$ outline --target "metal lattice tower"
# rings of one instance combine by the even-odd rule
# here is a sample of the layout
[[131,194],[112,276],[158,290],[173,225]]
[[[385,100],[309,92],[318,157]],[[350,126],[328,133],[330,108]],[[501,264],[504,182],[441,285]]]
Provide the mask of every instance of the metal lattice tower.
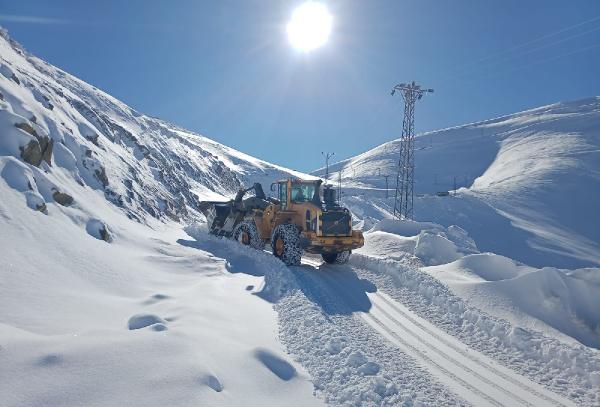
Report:
[[414,184],[414,114],[416,101],[421,99],[425,93],[432,93],[434,89],[423,89],[413,81],[409,84],[402,83],[394,86],[391,93],[393,97],[396,91],[402,92],[405,107],[404,114],[402,135],[400,143],[400,153],[393,214],[396,219],[412,219],[414,199],[413,194]]

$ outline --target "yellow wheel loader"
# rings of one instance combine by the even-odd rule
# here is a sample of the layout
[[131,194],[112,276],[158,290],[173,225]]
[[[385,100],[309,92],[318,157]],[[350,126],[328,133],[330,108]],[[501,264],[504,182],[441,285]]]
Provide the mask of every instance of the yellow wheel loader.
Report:
[[[349,210],[339,205],[335,195],[335,190],[329,186],[321,187],[322,180],[307,181],[293,178],[289,178],[272,183],[271,190],[277,193],[277,198],[266,197],[261,185],[257,183],[247,189],[241,189],[233,200],[226,202],[203,201],[199,207],[206,217],[210,233],[219,236],[229,237],[243,244],[262,250],[266,244],[270,244],[273,254],[288,265],[300,264],[302,252],[318,254],[328,263],[343,263],[347,261],[352,250],[363,246],[364,240],[362,231],[352,230],[352,220]],[[244,195],[254,189],[254,196],[244,199]]]

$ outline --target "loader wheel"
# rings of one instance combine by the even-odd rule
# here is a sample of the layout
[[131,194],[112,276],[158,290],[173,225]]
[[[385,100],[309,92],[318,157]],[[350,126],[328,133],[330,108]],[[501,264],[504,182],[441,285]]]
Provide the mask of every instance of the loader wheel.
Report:
[[349,250],[348,250],[338,253],[337,257],[335,261],[338,264],[343,264],[347,263],[350,257],[351,253],[351,251]]
[[334,263],[339,264],[343,264],[347,262],[350,256],[351,252],[352,251],[342,251],[344,252],[334,253],[322,253],[321,255],[323,259],[326,263],[332,264]]
[[280,259],[287,265],[297,265],[301,263],[302,250],[300,247],[300,232],[296,225],[288,224],[283,224],[277,226],[273,231],[271,239],[271,245],[273,250],[273,254]]
[[257,227],[253,221],[243,221],[235,227],[233,234],[233,239],[244,245],[252,247],[261,251],[264,247],[264,243],[260,237]]

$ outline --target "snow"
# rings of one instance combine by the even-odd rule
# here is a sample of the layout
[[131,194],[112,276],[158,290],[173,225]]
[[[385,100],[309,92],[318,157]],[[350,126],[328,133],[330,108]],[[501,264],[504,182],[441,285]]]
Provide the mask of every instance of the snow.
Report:
[[[229,272],[232,257],[227,260],[186,245],[190,238],[174,224],[153,224],[152,229],[128,219],[122,212],[90,191],[95,215],[105,220],[118,237],[110,244],[87,235],[84,210],[76,207],[65,208],[50,201],[47,215],[30,209],[24,204],[21,192],[14,190],[2,178],[0,210],[2,256],[0,260],[0,309],[11,312],[0,312],[0,389],[6,405],[163,405],[170,402],[179,405],[258,405],[262,404],[319,405],[319,400],[312,398],[312,385],[302,367],[287,357],[276,336],[277,319],[270,303],[246,290],[248,285],[261,286],[260,278],[250,274]],[[90,203],[82,192],[74,197],[83,209]],[[242,261],[247,272],[251,266]]]
[[[433,222],[446,226],[457,225],[466,230],[482,250],[497,253],[536,267],[550,266],[573,269],[600,265],[600,213],[597,209],[600,193],[600,96],[572,102],[555,104],[482,122],[417,135],[415,157],[415,220]],[[345,202],[360,221],[367,218],[370,222],[391,216],[398,156],[399,140],[394,140],[352,158],[330,165],[330,179],[336,183],[341,170]],[[458,190],[456,196],[438,197],[435,193],[454,190],[454,184]],[[385,199],[385,180],[383,175],[389,175],[390,199]],[[324,175],[323,168],[313,174]]]
[[[466,256],[454,262],[441,266],[428,267],[423,269],[448,285],[456,293],[487,313],[508,319],[514,324],[540,330],[548,329],[540,321],[560,332],[570,336],[589,346],[600,348],[600,284],[578,278],[576,273],[549,267],[538,269],[520,265],[505,257],[487,253]],[[595,269],[596,273],[600,273],[600,269]]]
[[[366,244],[344,265],[329,265],[307,255],[300,266],[287,267],[270,254],[209,235],[198,211],[198,200],[227,200],[240,186],[259,181],[265,186],[281,177],[315,178],[263,161],[158,119],[145,116],[99,90],[27,53],[0,29],[0,393],[6,406],[43,405],[79,406],[132,405],[361,405],[451,406],[462,405],[596,405],[600,404],[599,303],[598,241],[588,200],[572,204],[573,216],[557,216],[564,202],[549,179],[578,179],[568,185],[570,195],[596,198],[595,135],[598,99],[555,105],[481,123],[432,133],[420,139],[420,159],[428,160],[428,170],[419,173],[418,221],[394,222],[379,179],[368,175],[394,167],[394,141],[356,159],[346,173],[344,200],[365,232]],[[54,141],[51,159],[36,166],[21,158],[21,148],[45,136]],[[460,171],[467,173],[456,196],[442,198],[432,195]],[[359,177],[349,180],[347,174],[358,170]]]

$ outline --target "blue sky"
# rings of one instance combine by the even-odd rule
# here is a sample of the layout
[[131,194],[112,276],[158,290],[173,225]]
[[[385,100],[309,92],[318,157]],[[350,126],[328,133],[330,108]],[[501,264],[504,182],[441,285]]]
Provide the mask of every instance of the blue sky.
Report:
[[323,166],[321,151],[334,151],[338,160],[354,155],[401,135],[402,106],[400,97],[390,97],[390,90],[396,83],[414,80],[436,90],[417,105],[416,131],[420,132],[485,119],[555,102],[600,95],[600,1],[468,0],[461,1],[405,0],[375,1],[353,0],[325,1],[335,21],[328,44],[306,55],[293,50],[286,38],[285,25],[298,1],[241,0],[189,1],[128,0],[124,1],[0,0],[0,24],[30,51],[120,99],[141,112],[168,120],[255,156],[305,172]]

